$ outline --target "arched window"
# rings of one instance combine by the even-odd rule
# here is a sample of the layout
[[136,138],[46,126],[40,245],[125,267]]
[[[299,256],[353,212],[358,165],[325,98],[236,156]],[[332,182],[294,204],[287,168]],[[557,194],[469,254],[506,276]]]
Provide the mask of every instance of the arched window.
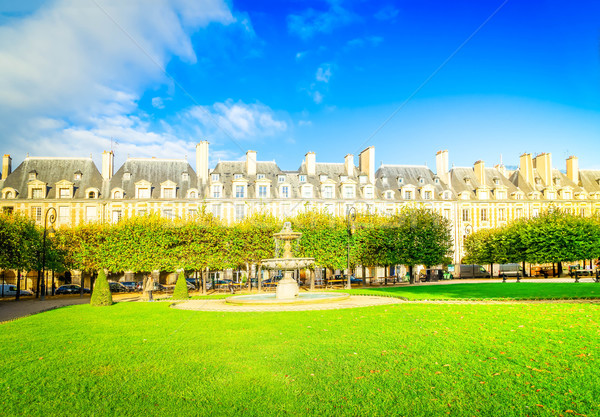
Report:
[[117,191],[114,192],[114,198],[117,199],[121,199],[122,197],[122,192],[117,190]]
[[97,198],[96,197],[96,195],[94,191],[90,191],[88,194],[88,198],[91,199]]

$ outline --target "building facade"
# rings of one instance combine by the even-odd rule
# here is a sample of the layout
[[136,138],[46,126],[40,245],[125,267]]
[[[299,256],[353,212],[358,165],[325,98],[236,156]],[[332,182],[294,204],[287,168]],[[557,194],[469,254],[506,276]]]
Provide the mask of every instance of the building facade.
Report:
[[196,172],[186,160],[147,158],[130,158],[114,173],[114,153],[103,152],[101,171],[90,158],[50,158],[28,157],[13,171],[11,156],[4,154],[0,184],[0,211],[24,213],[42,225],[44,215],[49,207],[57,209],[57,226],[78,224],[84,222],[116,222],[125,217],[155,212],[169,218],[194,216],[202,207],[228,222],[233,222],[259,211],[267,211],[282,218],[315,208],[325,210],[334,215],[344,216],[352,206],[360,211],[389,215],[408,205],[420,205],[435,211],[451,220],[454,243],[454,261],[458,264],[464,255],[462,244],[465,236],[480,229],[502,226],[517,218],[535,216],[543,210],[554,207],[583,216],[595,215],[600,209],[600,170],[579,170],[577,157],[568,157],[564,171],[554,168],[550,153],[536,155],[522,154],[517,169],[509,170],[501,165],[486,167],[484,161],[478,161],[471,167],[449,167],[449,151],[439,151],[436,155],[436,172],[423,165],[382,165],[375,169],[375,147],[368,147],[358,155],[358,165],[352,155],[346,155],[342,163],[318,163],[314,152],[308,152],[296,171],[282,171],[275,162],[258,162],[256,151],[247,151],[245,161],[220,162],[213,168],[209,168],[209,143],[203,140],[196,147]]

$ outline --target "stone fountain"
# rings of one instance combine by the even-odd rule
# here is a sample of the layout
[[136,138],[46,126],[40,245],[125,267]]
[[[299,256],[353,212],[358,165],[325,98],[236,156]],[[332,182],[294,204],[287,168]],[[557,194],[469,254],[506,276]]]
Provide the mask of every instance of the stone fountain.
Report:
[[261,268],[269,270],[283,270],[284,276],[278,283],[275,294],[242,295],[227,298],[225,303],[240,305],[291,304],[306,304],[332,302],[343,300],[349,298],[349,294],[343,293],[309,292],[304,292],[299,295],[299,285],[292,277],[292,271],[313,266],[315,262],[314,258],[296,258],[292,256],[292,244],[298,242],[303,233],[292,231],[290,222],[285,222],[282,230],[274,235],[276,243],[276,256],[283,250],[281,257],[261,260]]
[[283,228],[279,233],[275,233],[274,237],[276,241],[276,251],[277,253],[281,242],[283,243],[283,254],[281,258],[265,259],[261,260],[261,264],[264,269],[270,270],[275,269],[284,271],[284,277],[279,281],[276,291],[276,300],[286,300],[293,299],[299,295],[299,286],[296,280],[291,277],[294,270],[302,269],[314,265],[314,258],[294,258],[292,255],[292,242],[298,242],[303,233],[292,231],[290,222],[285,222]]

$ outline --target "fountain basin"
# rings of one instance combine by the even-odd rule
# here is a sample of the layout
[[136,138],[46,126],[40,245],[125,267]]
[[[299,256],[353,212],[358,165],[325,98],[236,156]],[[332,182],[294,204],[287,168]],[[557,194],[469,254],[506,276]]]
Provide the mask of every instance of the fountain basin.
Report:
[[265,259],[261,260],[261,267],[265,269],[277,269],[286,270],[303,269],[308,267],[314,264],[314,258],[274,258],[272,259]]
[[272,305],[283,304],[287,305],[294,304],[314,304],[336,302],[347,299],[351,296],[346,293],[308,292],[310,293],[300,293],[297,297],[286,299],[277,299],[275,294],[267,294],[245,295],[229,297],[225,300],[227,304],[238,305]]

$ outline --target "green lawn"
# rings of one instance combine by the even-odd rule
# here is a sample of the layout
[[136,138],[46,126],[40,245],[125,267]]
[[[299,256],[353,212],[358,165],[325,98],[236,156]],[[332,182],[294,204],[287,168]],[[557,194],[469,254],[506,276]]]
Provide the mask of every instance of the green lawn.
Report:
[[0,415],[150,416],[217,415],[324,415],[491,416],[600,415],[600,376],[598,358],[600,346],[600,306],[588,304],[439,305],[409,304],[331,311],[264,313],[214,313],[173,310],[165,303],[120,303],[110,307],[74,306],[55,310],[0,325],[0,357],[4,366],[0,376]]
[[[522,283],[510,282],[504,283],[491,283],[456,284],[438,285],[423,285],[396,287],[386,287],[364,288],[356,287],[349,292],[356,295],[360,294],[367,295],[380,295],[401,297],[411,300],[436,300],[443,299],[447,300],[458,299],[500,299],[504,298],[517,299],[579,299],[600,298],[600,283]],[[348,292],[348,290],[338,290],[342,292]]]

